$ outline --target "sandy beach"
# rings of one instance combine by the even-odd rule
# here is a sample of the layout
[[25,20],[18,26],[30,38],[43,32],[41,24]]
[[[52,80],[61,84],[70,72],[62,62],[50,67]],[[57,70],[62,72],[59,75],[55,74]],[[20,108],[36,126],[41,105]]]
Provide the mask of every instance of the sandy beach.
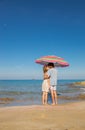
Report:
[[25,106],[21,106],[5,107],[1,107],[0,110],[0,130],[85,130],[85,102],[77,102],[75,103],[71,103],[59,105],[53,106],[49,105],[47,106],[39,105]]

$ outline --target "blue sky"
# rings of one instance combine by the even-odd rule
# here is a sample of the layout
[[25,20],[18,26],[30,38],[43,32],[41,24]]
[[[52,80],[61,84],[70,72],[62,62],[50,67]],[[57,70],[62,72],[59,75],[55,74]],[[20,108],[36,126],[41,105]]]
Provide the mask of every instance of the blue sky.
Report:
[[68,67],[62,68],[58,68],[58,78],[61,79],[85,79],[85,25],[85,4],[84,0],[33,0],[29,1],[25,0],[0,0],[0,79],[21,79],[42,78],[42,65],[40,65],[35,63],[35,59],[39,58],[39,57],[47,55],[56,55],[62,57],[67,61],[69,62],[70,66]]

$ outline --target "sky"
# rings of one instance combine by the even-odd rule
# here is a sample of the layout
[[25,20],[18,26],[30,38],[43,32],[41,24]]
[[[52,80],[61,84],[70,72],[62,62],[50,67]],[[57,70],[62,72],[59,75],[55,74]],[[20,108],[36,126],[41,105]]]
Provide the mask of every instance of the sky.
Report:
[[68,67],[61,68],[57,68],[58,70],[58,79],[85,79],[85,1],[83,0],[29,0],[0,0],[0,79],[42,79],[43,76],[42,71],[42,67],[44,66],[35,63],[35,60],[43,56],[50,55],[55,55],[61,57],[62,57],[71,65]]

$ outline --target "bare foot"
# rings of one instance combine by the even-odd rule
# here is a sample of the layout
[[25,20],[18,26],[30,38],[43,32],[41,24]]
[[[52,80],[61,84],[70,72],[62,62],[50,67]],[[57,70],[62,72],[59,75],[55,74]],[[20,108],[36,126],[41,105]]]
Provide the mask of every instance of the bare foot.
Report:
[[55,104],[56,105],[58,105],[57,101]]
[[50,105],[47,103],[45,103],[45,105]]
[[54,106],[57,104],[53,103],[50,105]]
[[45,105],[45,103],[42,103],[42,105]]

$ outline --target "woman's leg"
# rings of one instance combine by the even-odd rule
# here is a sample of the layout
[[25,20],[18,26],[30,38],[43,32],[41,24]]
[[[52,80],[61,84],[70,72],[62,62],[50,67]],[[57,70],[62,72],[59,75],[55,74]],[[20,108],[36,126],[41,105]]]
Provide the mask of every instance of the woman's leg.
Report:
[[45,92],[45,104],[47,104],[48,98],[48,92]]
[[43,92],[42,95],[42,104],[45,104],[45,92]]

